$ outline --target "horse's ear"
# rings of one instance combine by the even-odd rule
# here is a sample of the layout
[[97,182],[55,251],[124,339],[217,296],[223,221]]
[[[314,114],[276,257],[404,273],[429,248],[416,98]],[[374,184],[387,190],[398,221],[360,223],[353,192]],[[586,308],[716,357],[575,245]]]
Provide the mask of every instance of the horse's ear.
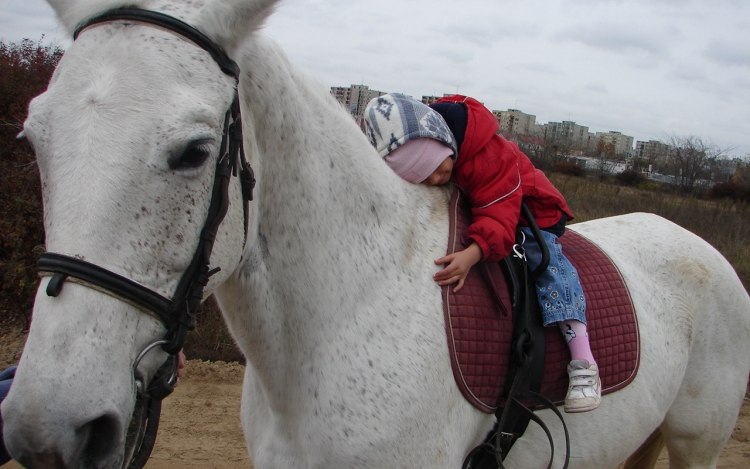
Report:
[[199,29],[217,42],[231,55],[247,36],[259,29],[274,10],[279,0],[236,0],[232,1],[222,0],[209,0],[203,10],[195,25]]
[[[214,40],[230,53],[250,34],[260,28],[265,20],[273,11],[279,0],[208,0],[204,3],[195,2],[200,6],[194,6],[188,3],[183,4],[177,3],[171,5],[173,11],[166,11],[194,26]],[[55,11],[59,19],[67,31],[72,34],[76,27],[83,21],[111,9],[128,6],[149,9],[161,10],[158,3],[147,0],[46,0]]]
[[104,12],[110,9],[127,6],[138,6],[146,8],[140,4],[145,3],[141,0],[46,0],[55,11],[59,20],[65,29],[71,36],[81,22]]

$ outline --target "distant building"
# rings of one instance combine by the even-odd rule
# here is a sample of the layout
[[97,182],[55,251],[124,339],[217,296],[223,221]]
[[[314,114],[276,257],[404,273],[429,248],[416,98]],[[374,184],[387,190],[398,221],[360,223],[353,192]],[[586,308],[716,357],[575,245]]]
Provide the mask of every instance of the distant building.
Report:
[[500,125],[500,132],[502,133],[524,135],[531,135],[535,128],[536,124],[536,116],[534,115],[523,113],[522,111],[514,109],[509,109],[506,111],[492,111]]
[[[569,154],[579,156],[596,149],[599,140],[614,144],[616,155],[626,155],[632,158],[644,158],[649,159],[649,155],[661,156],[667,154],[668,146],[657,141],[637,142],[637,148],[633,150],[634,138],[616,131],[592,133],[587,126],[580,125],[573,121],[551,122],[544,124],[537,123],[535,115],[525,113],[517,109],[510,109],[506,111],[492,110],[493,115],[497,118],[500,128],[499,133],[509,140],[520,141],[518,137],[523,135],[525,144],[530,139],[537,145],[554,145],[561,144]],[[364,111],[370,100],[387,93],[371,89],[366,85],[353,85],[346,87],[331,87],[330,92],[349,112],[360,126],[364,129]],[[450,94],[443,94],[442,96],[430,95],[422,95],[421,100],[423,104],[429,105]]]
[[628,154],[632,154],[634,138],[629,136],[623,135],[621,132],[613,131],[607,132],[596,132],[596,141],[602,141],[613,144],[615,149],[615,154],[619,155]]
[[330,92],[333,97],[340,103],[348,109],[349,109],[350,98],[351,94],[351,87],[332,87]]
[[546,126],[547,135],[546,136],[548,141],[569,141],[573,149],[588,149],[590,144],[589,133],[589,127],[585,126],[579,125],[572,121],[563,121],[561,122],[549,122]]
[[661,160],[667,156],[670,148],[670,146],[656,140],[649,140],[648,142],[638,141],[636,142],[635,147],[634,157],[652,162]]
[[331,87],[331,95],[335,97],[349,112],[356,120],[360,120],[363,116],[365,108],[371,99],[387,94],[383,92],[375,90],[370,90],[368,85],[353,85],[349,87]]

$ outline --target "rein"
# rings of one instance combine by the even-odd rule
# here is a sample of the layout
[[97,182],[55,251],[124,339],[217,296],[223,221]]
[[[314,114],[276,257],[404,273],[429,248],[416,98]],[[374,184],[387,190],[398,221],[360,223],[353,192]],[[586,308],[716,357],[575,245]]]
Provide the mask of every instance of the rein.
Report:
[[568,469],[570,454],[570,439],[566,423],[561,413],[553,403],[538,392],[541,387],[545,356],[545,335],[537,300],[530,290],[534,288],[536,278],[547,269],[550,257],[549,249],[527,205],[522,203],[521,212],[531,228],[542,252],[542,262],[533,272],[529,272],[522,240],[513,246],[511,254],[500,262],[504,273],[513,286],[513,340],[511,346],[511,364],[502,397],[505,401],[502,407],[498,406],[495,413],[496,421],[494,428],[487,435],[483,443],[474,448],[465,458],[462,469],[505,469],[504,460],[517,439],[523,435],[530,421],[537,423],[547,436],[551,452],[547,469],[551,469],[554,461],[555,451],[552,435],[544,421],[525,405],[532,403],[540,404],[553,412],[562,424],[565,440],[565,457],[562,469]]
[[[52,276],[46,288],[47,296],[58,297],[66,280],[86,286],[124,301],[158,318],[167,329],[166,337],[143,349],[134,366],[135,383],[138,400],[134,416],[142,430],[138,439],[143,440],[143,433],[152,432],[154,439],[158,425],[158,409],[155,426],[151,415],[147,424],[139,414],[155,412],[154,401],[160,401],[172,391],[174,382],[168,373],[161,373],[165,379],[151,380],[162,382],[162,387],[146,386],[146,381],[137,369],[138,362],[151,349],[160,345],[175,363],[171,365],[176,373],[176,355],[183,347],[187,332],[195,328],[195,314],[203,298],[204,290],[211,276],[220,271],[220,267],[210,269],[210,259],[218,229],[228,210],[230,180],[232,176],[240,177],[243,199],[244,227],[244,243],[247,239],[249,202],[253,199],[253,190],[256,182],[253,171],[244,154],[238,90],[240,67],[216,44],[201,32],[184,22],[163,13],[132,8],[119,8],[107,12],[86,22],[75,30],[74,39],[86,28],[101,23],[124,20],[148,24],[166,29],[189,40],[209,53],[224,73],[236,79],[233,101],[225,115],[219,157],[217,161],[210,205],[194,256],[181,278],[171,298],[167,298],[149,288],[97,265],[73,257],[51,252],[42,253],[37,265],[40,276]],[[150,453],[151,447],[144,449],[136,443],[129,467],[142,467]]]

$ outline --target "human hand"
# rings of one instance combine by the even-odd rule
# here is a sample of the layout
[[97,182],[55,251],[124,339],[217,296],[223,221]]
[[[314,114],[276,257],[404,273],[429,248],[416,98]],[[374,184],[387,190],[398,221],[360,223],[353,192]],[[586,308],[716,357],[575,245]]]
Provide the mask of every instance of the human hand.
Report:
[[179,378],[185,374],[185,361],[186,359],[183,351],[181,349],[177,355],[178,362],[177,373],[177,379],[175,380],[174,387],[177,387],[179,383]]
[[440,286],[449,285],[458,282],[453,291],[457,292],[463,287],[465,279],[470,271],[471,267],[481,260],[482,256],[482,252],[480,248],[476,243],[473,243],[464,250],[443,257],[435,261],[435,264],[442,265],[448,264],[445,268],[436,273],[433,278]]

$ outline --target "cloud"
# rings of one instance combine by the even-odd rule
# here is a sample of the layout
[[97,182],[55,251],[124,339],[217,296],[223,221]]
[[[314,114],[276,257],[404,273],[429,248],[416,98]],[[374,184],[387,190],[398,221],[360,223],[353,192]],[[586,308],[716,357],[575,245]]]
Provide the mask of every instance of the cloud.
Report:
[[706,84],[710,81],[707,73],[703,69],[689,66],[685,66],[674,70],[669,74],[678,79],[691,84]]
[[565,72],[560,67],[547,63],[526,63],[524,64],[520,64],[518,68],[525,70],[535,73],[550,75],[559,75]]
[[592,83],[588,83],[584,88],[589,91],[606,94],[608,93],[607,87],[601,84]]
[[728,66],[750,67],[750,45],[745,41],[741,42],[737,41],[716,40],[712,40],[708,45],[704,53],[706,57],[720,64]]
[[4,2],[0,8],[0,38],[9,42],[18,42],[25,38],[36,41],[45,36],[44,43],[54,43],[65,48],[69,47],[71,42],[64,30],[58,23],[50,6],[41,0],[32,0],[25,2]]
[[648,55],[661,55],[665,52],[661,41],[649,32],[636,30],[633,26],[626,28],[619,24],[599,25],[594,26],[578,24],[560,31],[554,37],[558,39],[578,42],[589,47],[610,52],[625,53],[644,53]]

